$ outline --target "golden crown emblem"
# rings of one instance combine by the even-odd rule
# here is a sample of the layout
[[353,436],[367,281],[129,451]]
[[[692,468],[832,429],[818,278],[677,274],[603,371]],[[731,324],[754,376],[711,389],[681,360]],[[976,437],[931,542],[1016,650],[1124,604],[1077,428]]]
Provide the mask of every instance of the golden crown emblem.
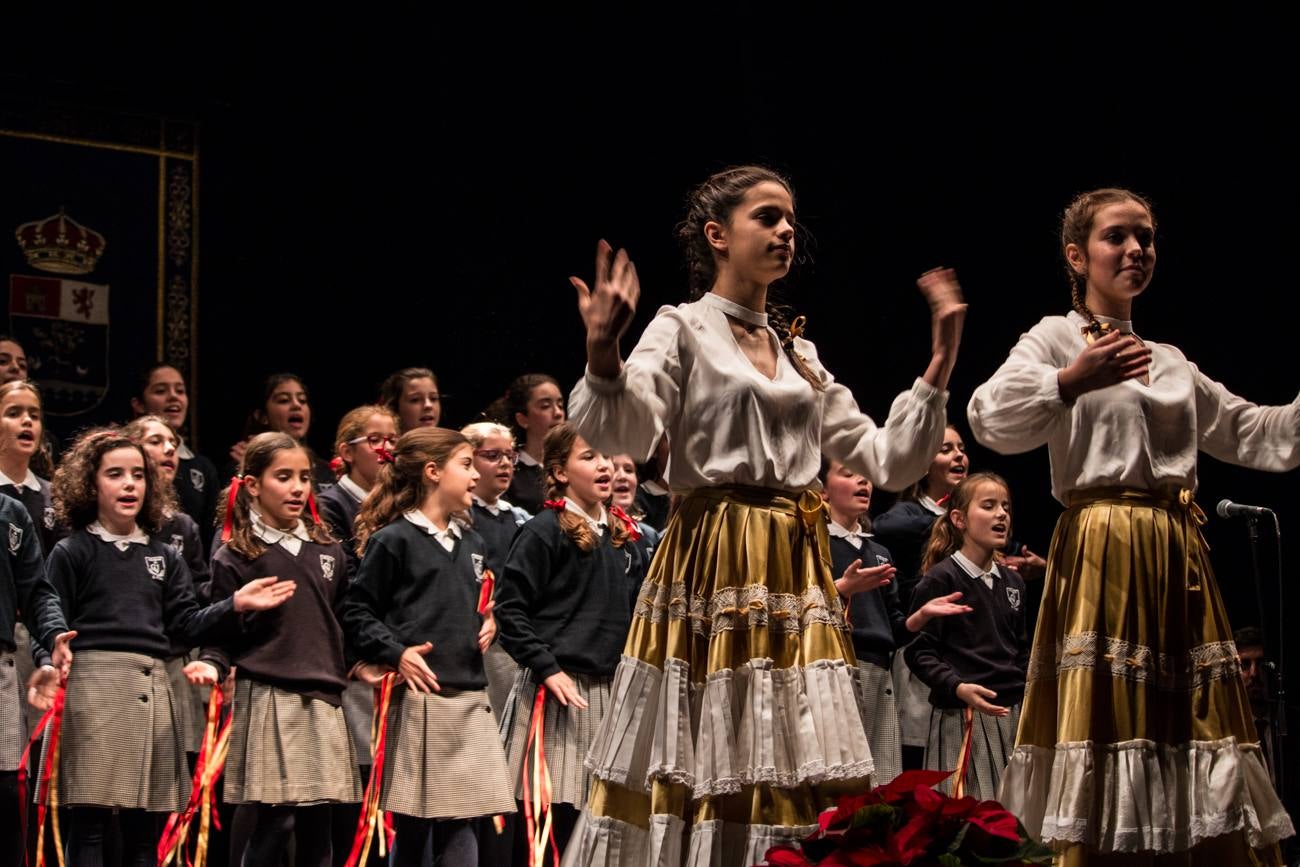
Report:
[[87,274],[92,271],[106,248],[104,236],[76,222],[60,209],[58,213],[45,219],[20,225],[16,230],[17,243],[31,266],[44,271],[65,274]]

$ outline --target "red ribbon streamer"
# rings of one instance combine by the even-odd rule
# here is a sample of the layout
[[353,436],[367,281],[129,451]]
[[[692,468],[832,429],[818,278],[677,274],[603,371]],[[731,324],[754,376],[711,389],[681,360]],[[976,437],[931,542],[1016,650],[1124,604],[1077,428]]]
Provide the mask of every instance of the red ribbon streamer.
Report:
[[[552,825],[550,779],[544,751],[544,719],[546,687],[542,684],[537,690],[527,738],[522,773],[525,817],[529,848],[529,867],[542,867],[545,849],[545,841],[549,837],[554,866],[561,863]],[[534,814],[532,790],[530,786],[529,763],[530,752],[533,757],[535,787],[538,794],[538,805],[536,818]]]
[[487,612],[487,607],[491,601],[494,594],[495,578],[493,572],[489,569],[485,569],[480,584],[480,594],[477,606],[477,611],[481,616],[485,616]]
[[970,760],[973,735],[973,725],[974,711],[970,706],[963,709],[963,734],[962,745],[959,752],[958,764],[953,785],[953,798],[959,799],[965,795],[965,779]]
[[[223,725],[219,725],[224,695],[220,685],[213,685],[209,700],[205,735],[196,762],[190,798],[185,810],[170,814],[157,847],[158,865],[165,867],[174,859],[179,865],[194,817],[206,804],[216,828],[221,829],[215,794],[216,783],[224,769],[224,756],[217,758],[218,744],[227,739],[234,718],[232,713]],[[201,830],[193,858],[202,864],[206,859],[207,837]],[[186,864],[195,863],[187,856]]]
[[395,674],[391,672],[385,675],[379,687],[375,689],[375,704],[376,722],[374,730],[372,771],[363,796],[361,811],[352,846],[345,867],[356,867],[367,858],[371,839],[377,825],[381,826],[383,836],[378,854],[384,855],[384,841],[391,848],[394,832],[390,815],[385,813],[381,821],[378,816],[378,806],[382,784],[386,750],[386,733],[388,713],[395,681]]
[[[48,725],[46,760],[43,765],[37,791],[37,819],[38,829],[36,859],[37,867],[44,865],[45,829],[48,806],[47,802],[51,797],[51,786],[57,793],[57,776],[58,754],[66,692],[65,686],[61,685],[56,695],[53,706],[41,717],[21,756],[18,771],[20,821],[24,840],[27,840],[27,779],[32,747],[37,743]],[[63,858],[56,809],[53,822],[57,860],[62,866]]]

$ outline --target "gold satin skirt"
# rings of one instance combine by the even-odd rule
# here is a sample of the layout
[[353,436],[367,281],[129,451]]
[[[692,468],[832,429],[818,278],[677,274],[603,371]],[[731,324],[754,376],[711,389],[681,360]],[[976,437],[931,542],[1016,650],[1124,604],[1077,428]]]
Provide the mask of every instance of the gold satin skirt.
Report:
[[999,788],[1002,802],[1024,821],[1028,830],[1061,853],[1061,865],[1104,864],[1144,865],[1280,863],[1276,842],[1295,832],[1271,785],[1259,749],[1230,627],[1199,527],[1206,520],[1187,492],[1162,494],[1121,489],[1083,491],[1060,518],[1051,544],[1043,600],[1031,655],[1016,748]]
[[865,788],[873,766],[854,692],[855,660],[843,610],[831,574],[827,524],[820,496],[810,491],[799,496],[763,489],[719,486],[686,495],[665,531],[639,595],[609,707],[587,760],[594,774],[587,807],[566,853],[564,864],[759,864],[769,845],[804,836],[815,826],[817,815],[845,791]]

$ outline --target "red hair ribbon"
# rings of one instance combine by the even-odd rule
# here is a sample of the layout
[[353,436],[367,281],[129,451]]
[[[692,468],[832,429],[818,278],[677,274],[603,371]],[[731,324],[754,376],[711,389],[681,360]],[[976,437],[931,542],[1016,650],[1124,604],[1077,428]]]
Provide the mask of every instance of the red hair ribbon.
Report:
[[936,505],[941,507],[948,503],[951,498],[951,492],[936,500]]
[[564,511],[566,507],[566,502],[564,498],[560,498],[553,500],[545,500],[542,507],[558,511]]
[[642,539],[642,534],[636,521],[629,516],[621,507],[613,506],[609,510],[610,514],[622,522],[628,533],[630,540],[634,542]]
[[221,535],[222,544],[229,542],[233,533],[233,514],[239,488],[243,485],[242,478],[237,475],[232,477],[230,485],[227,505]]
[[346,466],[344,461],[340,456],[336,456],[330,461],[329,466],[331,470],[336,476],[340,476],[344,474],[346,470]]
[[310,513],[314,523],[318,526],[321,522],[317,507],[316,500],[313,492],[309,490],[307,501]]
[[395,458],[391,451],[385,446],[381,444],[373,449],[380,464],[385,463],[391,464],[395,463]]

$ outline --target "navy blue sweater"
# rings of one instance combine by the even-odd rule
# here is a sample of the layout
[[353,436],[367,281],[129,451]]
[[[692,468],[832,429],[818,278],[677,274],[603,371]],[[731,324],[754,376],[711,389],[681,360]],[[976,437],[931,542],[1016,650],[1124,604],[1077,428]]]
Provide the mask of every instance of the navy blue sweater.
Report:
[[[899,647],[905,646],[913,638],[906,626],[906,616],[899,601],[896,581],[887,586],[868,592],[856,593],[851,597],[848,610],[855,652],[859,659],[888,668],[891,654]],[[838,579],[852,562],[861,559],[861,568],[870,568],[892,562],[890,552],[872,539],[863,539],[862,549],[856,549],[847,539],[831,536],[830,543],[834,579]]]

